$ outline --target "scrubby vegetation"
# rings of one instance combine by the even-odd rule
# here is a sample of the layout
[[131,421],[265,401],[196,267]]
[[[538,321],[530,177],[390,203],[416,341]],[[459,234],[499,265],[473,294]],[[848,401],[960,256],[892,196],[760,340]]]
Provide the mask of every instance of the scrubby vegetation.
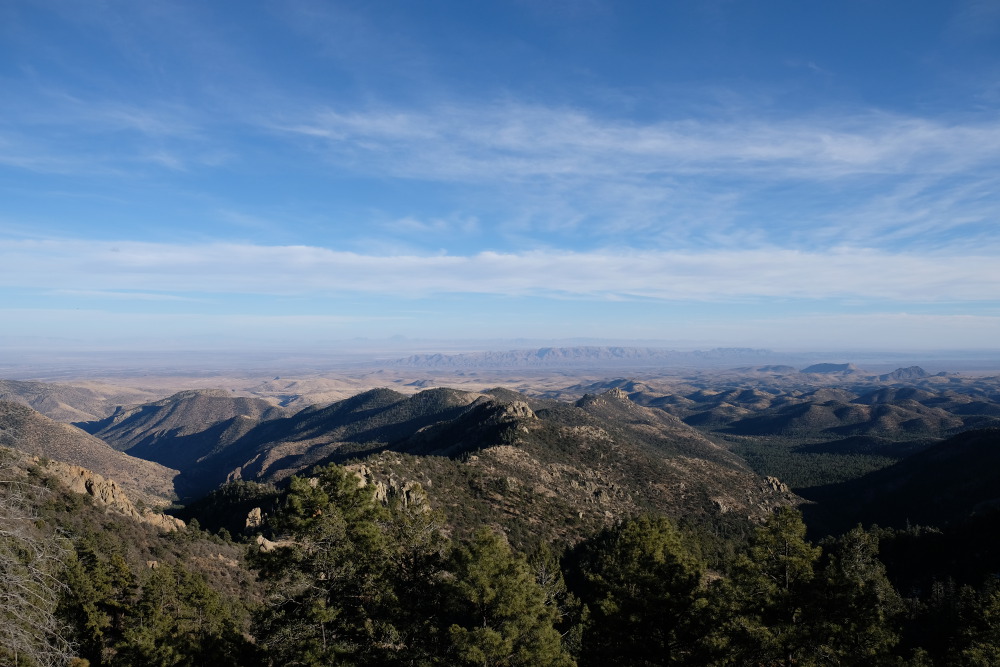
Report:
[[[678,525],[663,516],[645,515],[622,521],[572,545],[540,544],[525,554],[512,546],[503,531],[486,525],[464,539],[455,539],[418,485],[380,502],[372,484],[360,485],[356,474],[331,464],[292,480],[284,491],[241,483],[212,495],[201,508],[217,516],[263,498],[273,508],[256,535],[238,535],[238,543],[194,526],[170,534],[102,512],[82,496],[64,493],[37,469],[35,478],[4,487],[5,507],[34,507],[30,522],[10,516],[0,537],[4,572],[22,575],[3,579],[5,601],[22,581],[43,593],[29,617],[5,602],[0,663],[14,665],[81,664],[100,665],[608,665],[870,665],[995,664],[1000,657],[1000,590],[985,563],[997,563],[998,545],[958,529],[854,529],[815,545],[806,538],[806,528],[798,511],[784,507],[747,533],[723,535],[702,525]],[[996,534],[996,515],[978,516],[976,534]],[[961,566],[949,541],[972,553],[980,567]],[[51,631],[17,634],[16,630],[43,627]]]

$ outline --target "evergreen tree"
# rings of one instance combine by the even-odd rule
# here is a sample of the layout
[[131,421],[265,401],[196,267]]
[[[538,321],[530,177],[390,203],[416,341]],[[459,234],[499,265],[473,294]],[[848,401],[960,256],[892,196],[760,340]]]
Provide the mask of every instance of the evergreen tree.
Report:
[[698,637],[696,611],[702,564],[687,548],[675,526],[665,517],[641,517],[627,522],[603,533],[580,549],[578,568],[582,579],[579,592],[590,612],[583,639],[581,658],[583,664],[659,665],[681,663],[692,660]]
[[954,645],[949,652],[949,662],[974,667],[990,667],[1000,664],[1000,582],[993,578],[982,591],[975,593],[965,586],[965,604],[962,605],[961,622]]
[[563,645],[556,629],[557,613],[554,607],[546,604],[546,594],[536,581],[526,560],[513,552],[505,540],[492,531],[485,529],[477,532],[469,542],[455,549],[449,565],[452,578],[447,588],[447,601],[454,620],[448,631],[451,646],[445,664],[475,665],[494,667],[561,667],[575,664]]
[[262,580],[268,584],[267,606],[259,621],[256,633],[275,664],[323,665],[344,662],[379,662],[376,657],[393,646],[397,631],[387,621],[397,603],[387,577],[390,547],[382,525],[388,520],[387,511],[374,500],[371,486],[360,487],[357,477],[333,465],[316,470],[312,478],[293,477],[282,509],[270,523],[283,543],[272,551],[251,556]]
[[890,650],[899,642],[898,626],[903,606],[900,597],[886,577],[884,566],[878,558],[878,535],[864,531],[860,526],[845,534],[830,546],[826,565],[816,584],[813,599],[815,603],[811,615],[816,655],[828,664],[872,665],[888,659]]
[[78,541],[75,558],[69,560],[66,572],[66,581],[68,588],[60,605],[60,615],[70,624],[79,655],[88,660],[93,667],[108,664],[114,654],[114,647],[124,641],[124,632],[131,620],[138,589],[136,577],[122,555],[117,552],[107,553],[108,544],[99,544],[94,535],[87,535]]
[[388,504],[390,520],[386,526],[389,547],[387,576],[394,593],[395,604],[387,610],[391,617],[395,637],[390,649],[384,653],[385,664],[424,664],[433,660],[442,642],[443,628],[443,590],[441,584],[446,558],[451,548],[451,542],[444,534],[445,519],[442,514],[432,509],[423,488],[414,483],[404,495],[391,497]]
[[732,569],[730,578],[719,582],[714,589],[713,605],[721,616],[715,630],[709,637],[709,643],[718,654],[716,664],[793,665],[820,664],[811,627],[809,606],[813,603],[815,567],[822,550],[805,540],[806,528],[798,511],[785,507],[777,510],[755,533],[751,540],[749,552],[738,557]]
[[152,570],[144,583],[141,595],[130,616],[130,623],[118,648],[112,664],[151,667],[162,667],[210,665],[217,667],[236,667],[256,661],[249,644],[242,636],[236,607],[208,585],[204,577],[181,566],[160,565]]
[[555,626],[561,635],[564,645],[571,654],[577,657],[581,654],[584,625],[587,619],[587,609],[576,595],[570,591],[566,582],[559,559],[548,543],[541,542],[528,557],[528,563],[536,581],[544,593],[544,603],[556,612]]

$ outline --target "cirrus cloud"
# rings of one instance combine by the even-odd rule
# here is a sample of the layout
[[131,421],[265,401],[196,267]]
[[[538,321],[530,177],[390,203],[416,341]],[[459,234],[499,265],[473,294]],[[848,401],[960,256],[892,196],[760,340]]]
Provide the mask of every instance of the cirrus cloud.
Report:
[[678,253],[663,251],[529,251],[517,253],[480,252],[468,255],[368,255],[312,246],[271,246],[225,243],[193,245],[122,242],[114,244],[80,240],[0,241],[0,287],[51,290],[133,290],[145,293],[309,295],[322,294],[392,294],[418,297],[446,293],[603,298],[622,297],[685,301],[719,301],[748,298],[891,300],[902,302],[991,302],[1000,291],[1000,279],[993,256],[889,253],[867,249],[841,248],[821,254],[785,249],[728,250]]

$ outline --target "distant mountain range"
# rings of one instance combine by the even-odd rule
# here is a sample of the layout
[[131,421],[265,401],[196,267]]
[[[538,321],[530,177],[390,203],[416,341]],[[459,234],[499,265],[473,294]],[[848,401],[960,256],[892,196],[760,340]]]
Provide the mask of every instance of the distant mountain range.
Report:
[[463,369],[468,368],[504,369],[509,368],[589,367],[642,367],[672,365],[677,366],[703,366],[722,367],[746,363],[763,363],[787,361],[789,357],[769,350],[746,348],[717,348],[704,351],[680,351],[660,348],[600,346],[580,346],[576,347],[550,347],[534,349],[482,352],[449,355],[441,354],[429,354],[415,355],[392,362],[390,366],[403,367]]

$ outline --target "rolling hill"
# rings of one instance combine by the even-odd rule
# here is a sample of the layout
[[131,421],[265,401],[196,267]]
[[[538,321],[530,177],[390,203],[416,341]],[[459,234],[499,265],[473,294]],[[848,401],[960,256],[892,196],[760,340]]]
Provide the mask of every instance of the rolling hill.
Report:
[[132,456],[116,450],[103,441],[71,425],[56,422],[24,405],[0,400],[0,445],[39,457],[43,457],[88,469],[104,477],[113,479],[134,497],[152,505],[167,505],[174,497],[174,479],[179,472],[157,463]]
[[48,383],[31,381],[0,380],[0,400],[23,404],[56,421],[69,422],[87,421],[101,419],[109,415],[120,405],[147,401],[159,398],[154,393],[136,388],[126,388],[93,382],[84,382],[73,384]]

